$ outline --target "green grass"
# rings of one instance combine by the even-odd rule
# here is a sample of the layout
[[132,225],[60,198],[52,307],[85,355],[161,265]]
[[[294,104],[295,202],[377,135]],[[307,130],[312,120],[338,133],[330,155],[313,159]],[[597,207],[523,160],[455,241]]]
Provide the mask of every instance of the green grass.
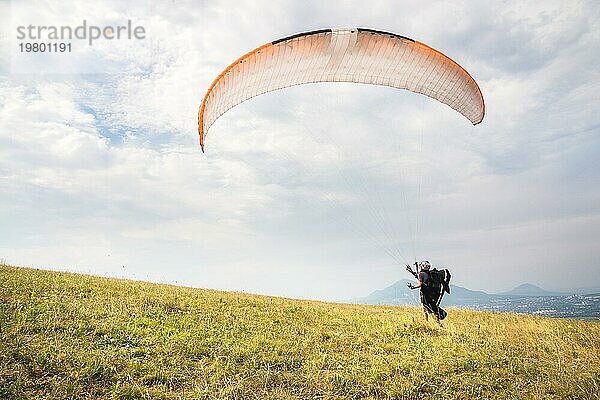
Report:
[[600,391],[600,323],[451,309],[443,328],[424,320],[418,308],[332,304],[162,285],[5,266],[0,266],[0,398],[13,399],[177,399],[182,398],[257,399],[425,399],[525,399],[595,399]]

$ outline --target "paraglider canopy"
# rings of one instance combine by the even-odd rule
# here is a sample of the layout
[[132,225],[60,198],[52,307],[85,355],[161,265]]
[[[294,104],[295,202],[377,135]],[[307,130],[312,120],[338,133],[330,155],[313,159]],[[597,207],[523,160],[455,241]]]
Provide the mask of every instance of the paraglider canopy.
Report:
[[407,90],[433,98],[449,106],[464,116],[475,125],[483,120],[485,112],[483,96],[476,82],[465,69],[444,54],[420,42],[392,33],[363,28],[349,29],[326,29],[302,33],[277,40],[259,47],[240,57],[219,74],[209,87],[199,109],[198,120],[198,129],[202,151],[207,132],[216,119],[233,107],[253,97],[272,91],[296,85],[320,82],[351,82],[386,86]]

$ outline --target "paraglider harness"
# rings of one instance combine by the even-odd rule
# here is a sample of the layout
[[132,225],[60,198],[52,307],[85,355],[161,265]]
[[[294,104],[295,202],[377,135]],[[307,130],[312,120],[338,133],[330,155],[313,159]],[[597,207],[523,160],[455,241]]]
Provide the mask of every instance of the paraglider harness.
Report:
[[[407,265],[407,271],[411,273],[415,278],[421,281],[421,302],[427,311],[432,312],[439,320],[443,320],[447,314],[444,310],[439,307],[444,294],[444,292],[450,294],[450,289],[449,284],[451,277],[449,270],[447,269],[438,270],[434,268],[432,269],[419,271],[419,264],[415,262],[415,267],[416,271],[413,271],[410,265]],[[421,280],[419,278],[419,273],[423,273],[427,274],[427,279]]]

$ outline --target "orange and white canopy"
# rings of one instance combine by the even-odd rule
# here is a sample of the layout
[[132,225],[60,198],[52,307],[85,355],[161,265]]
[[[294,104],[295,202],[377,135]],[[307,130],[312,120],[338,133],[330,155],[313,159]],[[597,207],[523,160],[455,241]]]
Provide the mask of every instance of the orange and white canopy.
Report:
[[391,33],[362,28],[350,29],[327,29],[303,33],[277,40],[259,47],[239,58],[225,69],[211,84],[200,106],[198,117],[198,128],[202,150],[207,131],[217,118],[233,107],[253,97],[272,91],[300,84],[320,82],[352,82],[387,86],[419,93],[435,99],[449,106],[464,116],[475,125],[483,120],[485,109],[483,96],[475,80],[458,64],[440,52],[420,42]]

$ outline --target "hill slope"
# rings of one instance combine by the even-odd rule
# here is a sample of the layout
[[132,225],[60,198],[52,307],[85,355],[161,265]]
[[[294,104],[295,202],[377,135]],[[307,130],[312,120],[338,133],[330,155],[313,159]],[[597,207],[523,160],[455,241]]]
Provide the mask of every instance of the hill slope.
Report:
[[332,304],[178,287],[12,267],[0,266],[0,398],[20,399],[113,398],[118,399],[153,398],[270,398],[325,399],[358,398],[406,399],[431,398],[457,399],[474,398],[505,399],[516,398],[597,398],[600,381],[600,324],[585,322],[452,309],[443,329],[431,321],[425,323],[418,308]]

